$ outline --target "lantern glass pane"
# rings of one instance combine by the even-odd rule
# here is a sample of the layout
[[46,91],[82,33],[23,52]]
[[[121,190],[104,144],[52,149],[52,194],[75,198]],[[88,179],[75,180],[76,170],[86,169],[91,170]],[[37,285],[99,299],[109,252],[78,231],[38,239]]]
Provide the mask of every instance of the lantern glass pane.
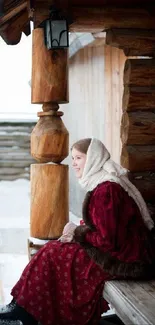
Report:
[[66,20],[55,20],[51,21],[52,39],[52,47],[67,47],[68,45],[68,34]]
[[48,20],[46,21],[45,34],[45,40],[47,48],[50,49],[51,47],[51,36],[52,38],[51,34],[50,25],[50,21]]

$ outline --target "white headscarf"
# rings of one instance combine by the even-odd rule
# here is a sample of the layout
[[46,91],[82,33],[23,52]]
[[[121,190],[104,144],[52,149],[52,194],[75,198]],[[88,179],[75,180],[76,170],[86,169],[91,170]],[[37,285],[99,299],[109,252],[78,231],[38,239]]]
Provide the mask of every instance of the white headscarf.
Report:
[[91,191],[99,184],[107,181],[114,182],[120,184],[123,189],[128,193],[128,195],[132,197],[138,206],[143,219],[145,224],[146,224],[147,228],[151,230],[154,226],[154,223],[151,217],[145,202],[142,196],[138,190],[129,180],[127,176],[128,171],[124,168],[117,164],[112,160],[110,158],[110,154],[104,145],[101,141],[94,138],[92,138],[91,142],[88,149],[86,161],[82,176],[79,181],[80,185],[87,191]]

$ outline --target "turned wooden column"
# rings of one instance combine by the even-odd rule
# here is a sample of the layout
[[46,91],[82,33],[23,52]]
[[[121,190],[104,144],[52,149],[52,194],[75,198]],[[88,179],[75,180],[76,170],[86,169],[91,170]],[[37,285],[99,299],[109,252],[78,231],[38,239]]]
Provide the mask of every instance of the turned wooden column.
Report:
[[69,209],[68,198],[69,194],[68,185],[68,166],[60,163],[68,156],[69,134],[62,120],[63,113],[59,109],[59,103],[68,103],[68,50],[64,49],[52,50],[47,50],[44,43],[44,34],[42,28],[38,28],[33,31],[32,68],[32,103],[42,103],[42,111],[38,113],[39,119],[31,134],[31,155],[40,163],[31,165],[31,205],[30,228],[30,236],[41,239],[54,239],[60,237],[63,229],[69,218]]
[[38,112],[39,120],[37,124],[34,128],[31,135],[31,154],[37,161],[42,162],[49,162],[51,161],[55,163],[59,163],[63,160],[68,156],[69,138],[68,132],[61,118],[63,114],[62,112],[58,112],[53,110],[53,106],[51,103],[51,109],[48,111]]

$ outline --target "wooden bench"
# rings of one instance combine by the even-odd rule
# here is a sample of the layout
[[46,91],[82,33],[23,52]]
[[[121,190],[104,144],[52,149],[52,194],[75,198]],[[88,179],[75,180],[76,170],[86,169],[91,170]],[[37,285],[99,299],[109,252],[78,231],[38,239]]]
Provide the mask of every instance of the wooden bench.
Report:
[[28,244],[28,257],[30,261],[31,259],[39,250],[41,248],[50,240],[43,240],[35,238],[29,237],[27,242]]
[[148,281],[144,282],[140,281],[124,281],[112,280],[114,281],[109,281],[105,283],[103,294],[104,298],[110,303],[111,307],[115,309],[116,315],[122,320],[125,325],[133,325],[131,324],[140,325],[155,325],[155,281]]
[[[107,302],[110,303],[111,307],[115,309],[116,314],[122,321],[126,325],[155,325],[155,281],[123,281],[114,280],[112,281],[106,281],[104,288],[103,295]],[[35,254],[47,241],[40,240],[33,238],[28,238],[28,249],[29,261]]]

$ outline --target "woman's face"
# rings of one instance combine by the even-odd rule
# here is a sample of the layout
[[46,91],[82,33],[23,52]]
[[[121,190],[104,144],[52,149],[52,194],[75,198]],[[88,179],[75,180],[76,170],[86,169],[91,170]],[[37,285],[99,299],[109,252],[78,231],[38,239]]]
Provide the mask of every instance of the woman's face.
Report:
[[86,160],[86,154],[82,153],[73,147],[72,152],[72,167],[74,168],[75,172],[77,178],[81,178],[83,173],[84,168]]

